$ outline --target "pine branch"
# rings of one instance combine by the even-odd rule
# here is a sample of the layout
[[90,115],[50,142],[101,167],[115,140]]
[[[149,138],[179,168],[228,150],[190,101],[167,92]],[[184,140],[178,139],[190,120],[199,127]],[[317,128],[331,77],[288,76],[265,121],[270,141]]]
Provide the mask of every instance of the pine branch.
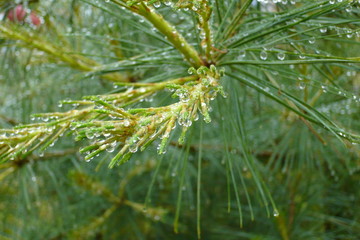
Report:
[[[1,237],[18,238],[108,238],[192,238],[208,236],[218,239],[258,238],[291,239],[303,236],[310,238],[357,238],[357,221],[355,201],[359,194],[356,187],[359,161],[359,57],[358,42],[359,2],[347,0],[285,1],[213,0],[130,0],[34,1],[15,1],[6,0],[1,13],[0,38],[1,52],[0,95],[4,122],[15,124],[8,116],[25,119],[30,112],[47,110],[57,96],[45,96],[59,92],[40,88],[53,78],[65,81],[59,91],[76,95],[77,100],[62,101],[70,110],[32,115],[37,122],[0,130],[0,218]],[[80,81],[67,81],[70,75],[61,73],[61,65],[81,71],[80,77],[100,76],[114,82],[115,89],[109,89],[107,85],[89,85]],[[70,137],[80,142],[87,162],[94,158],[94,163],[45,161],[78,152],[79,144],[68,150]],[[23,7],[13,7],[22,3],[28,10],[45,16],[45,24],[36,28],[21,18]],[[171,148],[168,154],[152,159],[151,151],[138,155],[157,141],[159,155]],[[138,158],[115,171],[108,171],[101,163],[108,161],[110,167],[127,162],[132,155]],[[27,95],[41,92],[46,98],[26,100]],[[53,28],[73,29],[70,36],[57,33]],[[153,188],[157,191],[152,203],[160,207],[149,206]],[[38,68],[37,61],[55,63]],[[217,98],[218,93],[226,97],[223,88],[230,94],[227,99]],[[194,123],[200,117],[211,124]],[[7,17],[10,8],[21,10]],[[168,225],[171,221],[178,236],[173,236],[173,230]],[[47,151],[56,143],[59,150]],[[31,49],[31,55],[18,49]],[[74,216],[82,216],[81,225]],[[183,229],[179,222],[183,219],[186,224]],[[225,77],[219,68],[226,67]],[[71,48],[81,45],[81,51]],[[131,73],[131,79],[121,72]],[[70,180],[65,177],[70,170]],[[82,96],[83,89],[89,96]]]
[[[50,119],[56,119],[48,123],[39,123],[21,126],[14,129],[0,130],[4,134],[0,139],[0,159],[4,162],[10,160],[23,159],[36,150],[43,152],[69,130],[76,135],[76,140],[90,139],[94,140],[92,144],[79,151],[88,155],[84,158],[89,161],[95,156],[105,151],[112,152],[118,147],[122,148],[112,160],[109,167],[126,162],[139,148],[144,149],[160,136],[162,140],[158,150],[160,154],[165,153],[168,140],[173,129],[176,125],[176,119],[183,128],[182,134],[179,140],[182,144],[186,132],[193,122],[197,120],[199,111],[204,117],[205,121],[210,122],[208,110],[210,102],[215,98],[218,93],[224,94],[219,82],[220,73],[214,66],[210,68],[202,67],[197,70],[193,68],[188,71],[194,76],[150,84],[133,84],[138,87],[122,93],[109,95],[84,97],[84,101],[65,101],[61,103],[82,105],[83,109],[61,113],[35,114],[34,117],[39,117],[46,121]],[[124,110],[122,107],[139,101],[165,88],[175,89],[174,97],[179,97],[180,101],[164,107]]]

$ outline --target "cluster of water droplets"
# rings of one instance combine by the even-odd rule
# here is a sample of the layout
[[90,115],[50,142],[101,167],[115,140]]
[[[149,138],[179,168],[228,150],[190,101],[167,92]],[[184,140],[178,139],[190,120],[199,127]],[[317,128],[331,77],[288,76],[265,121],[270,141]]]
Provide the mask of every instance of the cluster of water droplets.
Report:
[[183,87],[184,88],[180,88],[175,91],[174,95],[178,97],[179,97],[180,101],[184,103],[189,101],[190,99],[190,94],[188,89]]
[[178,118],[178,124],[181,126],[186,127],[186,128],[191,126],[193,121],[197,121],[198,120],[198,116],[197,112],[195,117],[194,117],[188,114],[183,113],[185,114],[180,114]]
[[261,4],[261,7],[263,11],[274,12],[276,12],[276,4],[281,4],[285,5],[289,4],[294,5],[300,0],[255,0],[257,1],[253,1],[252,4],[255,5],[258,3]]
[[61,127],[65,127],[65,125],[61,124],[50,126],[44,124],[40,124],[36,126],[19,126],[12,130],[8,130],[2,134],[0,132],[0,145],[4,145],[0,147],[8,147],[8,152],[7,156],[2,156],[6,159],[14,160],[22,154],[26,154],[31,146],[37,146],[38,150],[38,156],[43,157],[45,152],[49,147],[53,147],[60,137],[62,137],[66,130],[59,131]]
[[[344,99],[344,100],[326,104],[323,104],[317,109],[321,112],[328,114],[334,114],[345,115],[356,114],[358,111],[359,104],[360,100],[356,100],[355,103],[353,99]],[[359,99],[360,99],[360,98],[356,98]]]
[[[293,5],[299,2],[303,2],[305,1],[297,0],[257,0],[253,2],[253,5],[257,4],[255,3],[260,3],[266,6],[267,5],[281,4],[289,4]],[[329,2],[330,4],[341,3],[347,0],[329,0]],[[359,0],[352,1],[355,2],[357,1],[359,4],[360,2]],[[270,6],[267,6],[268,7]]]

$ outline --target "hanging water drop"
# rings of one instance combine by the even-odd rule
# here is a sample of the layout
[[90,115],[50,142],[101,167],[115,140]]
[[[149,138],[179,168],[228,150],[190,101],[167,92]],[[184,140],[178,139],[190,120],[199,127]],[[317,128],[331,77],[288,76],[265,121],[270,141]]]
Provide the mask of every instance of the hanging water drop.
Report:
[[321,29],[320,27],[320,32],[322,33],[326,33],[327,32],[327,28],[326,27],[322,27]]
[[299,89],[302,90],[304,90],[306,86],[302,81],[299,85]]
[[241,59],[245,58],[246,56],[246,52],[247,51],[243,50],[239,52],[238,58]]
[[260,55],[260,59],[262,60],[266,60],[268,56],[266,51],[262,50],[264,51],[261,51]]
[[129,147],[129,151],[132,153],[136,153],[138,150],[138,146],[136,142],[132,143]]
[[161,2],[159,1],[157,1],[153,3],[153,5],[155,8],[159,8],[161,6]]
[[285,53],[280,52],[277,54],[277,58],[282,61],[285,59]]
[[274,218],[275,217],[278,217],[279,215],[279,213],[277,209],[275,209],[273,213]]
[[169,0],[165,0],[167,1],[164,1],[164,4],[167,6],[171,6],[172,4],[173,3]]
[[311,37],[308,41],[310,44],[314,44],[315,42],[315,37]]
[[115,148],[116,147],[110,144],[108,144],[106,150],[106,151],[110,153],[114,152]]
[[88,139],[93,139],[94,137],[94,133],[90,131],[87,131],[85,134]]

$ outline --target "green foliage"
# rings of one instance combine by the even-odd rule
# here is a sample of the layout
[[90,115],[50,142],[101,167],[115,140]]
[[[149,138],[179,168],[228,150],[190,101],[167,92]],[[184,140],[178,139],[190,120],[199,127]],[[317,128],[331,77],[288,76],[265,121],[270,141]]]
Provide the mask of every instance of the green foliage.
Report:
[[[310,239],[360,239],[360,192],[357,186],[360,175],[360,111],[360,30],[360,2],[355,0],[327,1],[177,0],[83,0],[45,1],[0,1],[0,183],[0,239]],[[41,24],[35,24],[34,17],[41,19]]]

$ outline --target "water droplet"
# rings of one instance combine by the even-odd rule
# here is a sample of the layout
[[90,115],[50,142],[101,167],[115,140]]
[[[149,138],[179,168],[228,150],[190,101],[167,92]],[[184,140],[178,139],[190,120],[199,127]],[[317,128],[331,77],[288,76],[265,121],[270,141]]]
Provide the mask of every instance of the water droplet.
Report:
[[155,2],[154,1],[153,5],[155,8],[159,8],[161,6],[161,2],[159,1]]
[[286,55],[285,54],[285,53],[280,52],[277,54],[277,58],[282,61],[284,60]]
[[243,50],[239,52],[238,58],[241,59],[245,58],[246,56],[246,52],[247,51]]
[[346,36],[348,38],[352,38],[353,36],[353,32],[351,30],[347,30],[346,33],[347,33]]
[[306,86],[302,81],[299,85],[299,89],[302,90],[304,90]]
[[136,153],[138,151],[138,147],[137,143],[132,143],[129,147],[129,151],[133,153]]
[[[112,134],[108,132],[103,132],[103,136],[107,138]],[[98,137],[100,136],[100,133],[97,133],[95,134],[97,138]]]
[[94,137],[94,133],[91,131],[87,131],[85,134],[88,139],[93,139]]
[[315,42],[315,37],[311,37],[308,41],[310,44],[314,44]]
[[123,124],[125,127],[129,127],[130,125],[130,121],[128,120],[124,120]]
[[114,142],[107,145],[106,151],[110,153],[114,152],[114,151],[116,147],[116,143],[117,143],[115,140]]
[[320,29],[321,34],[322,33],[326,33],[327,31],[327,27],[323,27],[321,28]]
[[188,69],[188,73],[191,75],[196,74],[196,69],[192,67]]
[[322,84],[321,88],[324,93],[328,92],[327,91],[327,86],[323,85]]
[[352,10],[352,6],[350,5],[348,6],[347,6],[345,10],[347,11],[345,12],[351,12]]
[[167,6],[172,6],[172,2],[170,0],[166,0],[165,2],[164,0],[164,4]]
[[275,217],[278,217],[279,215],[279,213],[277,209],[275,209],[273,213],[274,218]]
[[260,54],[260,59],[262,60],[266,60],[268,56],[266,51],[261,51]]

